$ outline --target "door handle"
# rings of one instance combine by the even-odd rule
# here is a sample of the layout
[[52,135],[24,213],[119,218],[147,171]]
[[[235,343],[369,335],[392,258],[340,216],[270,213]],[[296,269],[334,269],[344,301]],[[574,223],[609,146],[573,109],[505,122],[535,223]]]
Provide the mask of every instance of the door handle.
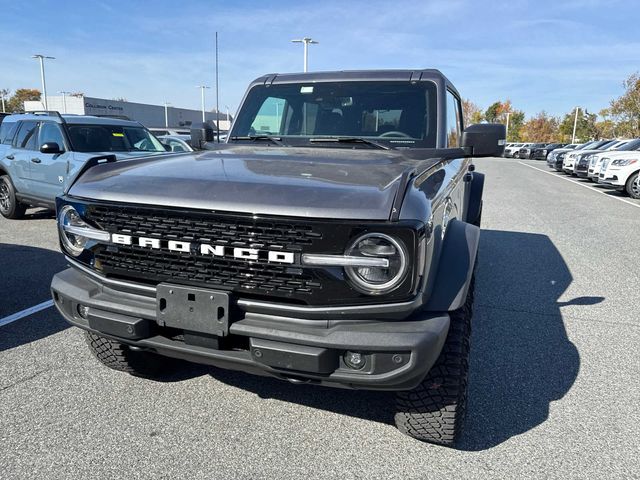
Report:
[[15,156],[13,155],[8,155],[4,158],[11,160],[14,160],[15,158]]
[[36,163],[41,163],[41,159],[37,158],[33,158],[32,157],[31,162]]

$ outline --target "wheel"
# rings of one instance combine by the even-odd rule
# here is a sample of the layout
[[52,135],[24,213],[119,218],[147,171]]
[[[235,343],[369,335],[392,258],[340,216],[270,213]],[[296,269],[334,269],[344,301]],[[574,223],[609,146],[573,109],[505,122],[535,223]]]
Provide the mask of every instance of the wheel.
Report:
[[85,332],[85,338],[92,352],[101,363],[109,368],[136,376],[146,378],[159,378],[175,372],[175,368],[180,362],[177,360],[161,356],[151,352],[133,350],[129,346],[108,338],[89,332]]
[[519,158],[519,154],[518,152],[514,152],[513,157],[514,159],[518,159]]
[[6,218],[13,219],[19,219],[23,217],[27,207],[19,202],[16,197],[16,191],[10,178],[7,174],[0,176],[0,214]]
[[635,172],[637,173],[632,174],[627,181],[625,189],[630,196],[635,199],[640,199],[640,172]]
[[472,310],[474,290],[474,276],[464,306],[450,314],[451,321],[447,338],[440,356],[421,384],[411,391],[397,392],[396,399],[395,424],[400,431],[416,439],[453,448],[462,428],[466,412]]

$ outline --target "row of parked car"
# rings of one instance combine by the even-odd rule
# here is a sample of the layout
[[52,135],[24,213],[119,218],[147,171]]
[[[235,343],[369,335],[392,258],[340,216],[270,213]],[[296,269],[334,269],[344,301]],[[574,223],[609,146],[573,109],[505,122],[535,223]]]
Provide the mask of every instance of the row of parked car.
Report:
[[613,189],[626,193],[636,199],[640,199],[640,138],[635,139],[620,139],[596,140],[580,144],[562,144],[524,143],[510,144],[506,146],[504,157],[531,159],[546,159],[548,166],[556,171],[583,178]]

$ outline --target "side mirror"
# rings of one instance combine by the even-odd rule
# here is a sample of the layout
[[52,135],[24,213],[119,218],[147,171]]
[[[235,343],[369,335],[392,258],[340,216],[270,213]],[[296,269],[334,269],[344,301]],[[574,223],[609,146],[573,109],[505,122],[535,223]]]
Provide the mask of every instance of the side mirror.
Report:
[[40,152],[44,154],[59,154],[64,152],[57,143],[53,142],[48,142],[43,144],[42,144],[40,148]]
[[504,124],[476,124],[468,127],[463,131],[462,138],[462,147],[470,152],[470,156],[477,157],[502,156],[506,143],[506,129]]
[[193,127],[190,131],[191,135],[191,144],[194,149],[203,149],[206,142],[212,142],[214,139],[214,131],[212,127],[205,123],[203,123],[198,126]]

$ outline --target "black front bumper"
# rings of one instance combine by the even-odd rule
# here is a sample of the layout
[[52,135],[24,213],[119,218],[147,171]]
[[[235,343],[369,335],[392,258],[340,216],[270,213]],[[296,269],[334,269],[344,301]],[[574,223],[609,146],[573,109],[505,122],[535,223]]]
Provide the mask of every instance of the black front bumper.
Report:
[[[418,385],[438,358],[447,335],[450,321],[448,314],[416,312],[404,320],[378,318],[364,319],[357,316],[351,319],[340,316],[310,319],[264,313],[256,309],[232,306],[227,336],[222,337],[161,327],[156,320],[156,298],[153,287],[146,287],[147,291],[138,291],[125,284],[121,286],[107,285],[96,278],[74,268],[70,268],[54,276],[51,287],[55,305],[66,320],[71,324],[133,346],[167,356],[262,375],[270,375],[297,383],[314,383],[338,387],[377,390],[408,390]],[[342,357],[348,351],[360,352],[366,357],[366,366],[360,370],[349,368]],[[88,308],[81,317],[77,307],[81,305]]]

